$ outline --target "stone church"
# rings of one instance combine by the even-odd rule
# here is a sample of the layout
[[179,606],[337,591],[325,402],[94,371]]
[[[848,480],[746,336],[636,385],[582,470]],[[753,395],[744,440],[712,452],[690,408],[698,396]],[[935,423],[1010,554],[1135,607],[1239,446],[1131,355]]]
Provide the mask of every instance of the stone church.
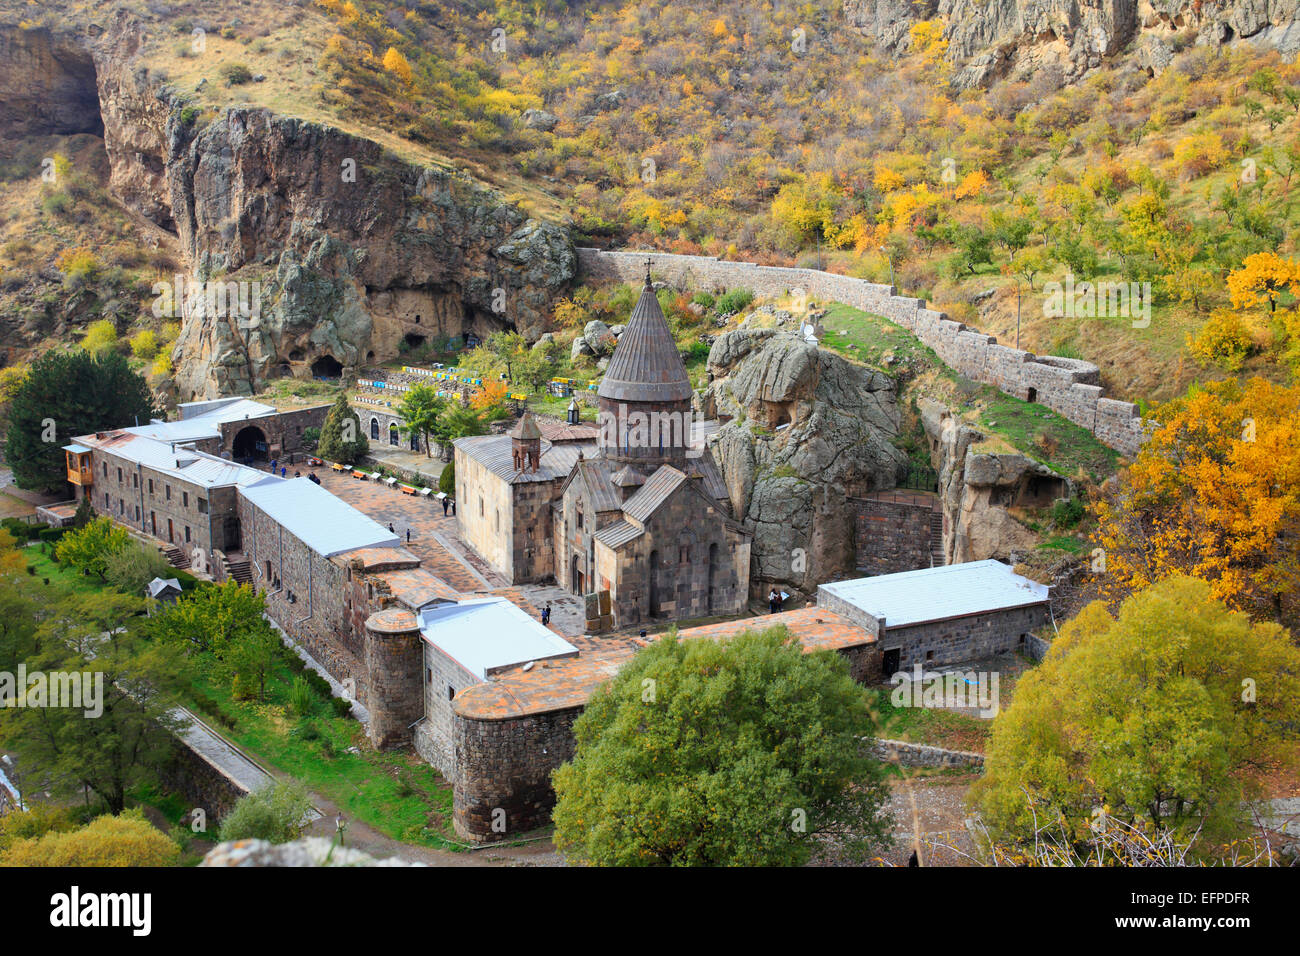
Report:
[[458,516],[463,537],[515,583],[552,579],[576,594],[601,594],[608,592],[608,616],[602,614],[601,627],[626,626],[654,619],[686,619],[739,613],[747,603],[752,534],[734,520],[726,485],[693,417],[694,390],[648,278],[598,389],[598,434],[578,441],[551,441],[528,412],[509,434],[460,439],[455,443]]

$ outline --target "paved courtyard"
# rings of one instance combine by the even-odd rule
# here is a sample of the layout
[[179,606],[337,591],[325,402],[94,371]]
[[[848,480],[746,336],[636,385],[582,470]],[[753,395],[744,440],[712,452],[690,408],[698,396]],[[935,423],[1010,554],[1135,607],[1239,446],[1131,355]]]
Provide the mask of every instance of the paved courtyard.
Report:
[[327,467],[315,470],[323,487],[404,538],[410,533],[408,549],[421,559],[423,566],[463,594],[499,593],[537,617],[548,600],[552,607],[552,628],[568,638],[584,634],[585,616],[583,599],[553,585],[512,585],[458,537],[456,518],[449,513],[444,517],[441,501],[408,495],[395,488],[334,471]]

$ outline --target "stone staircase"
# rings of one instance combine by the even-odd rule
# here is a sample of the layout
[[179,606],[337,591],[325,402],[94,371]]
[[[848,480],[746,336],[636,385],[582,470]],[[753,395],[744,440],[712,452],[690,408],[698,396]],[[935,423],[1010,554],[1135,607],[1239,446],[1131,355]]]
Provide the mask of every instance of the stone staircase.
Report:
[[168,562],[174,567],[181,570],[188,570],[191,566],[190,556],[183,550],[173,545],[168,545],[163,547],[163,553]]
[[932,568],[946,564],[943,545],[943,513],[937,510],[930,514],[930,541],[931,563]]
[[252,576],[250,563],[246,560],[234,560],[226,559],[225,564],[225,570],[228,579],[232,579],[242,584],[252,585]]

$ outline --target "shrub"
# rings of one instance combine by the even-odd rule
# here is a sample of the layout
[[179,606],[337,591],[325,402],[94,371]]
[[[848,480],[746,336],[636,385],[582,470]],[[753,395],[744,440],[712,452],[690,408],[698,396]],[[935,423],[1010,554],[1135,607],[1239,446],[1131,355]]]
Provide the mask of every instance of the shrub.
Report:
[[1215,309],[1197,334],[1188,337],[1187,346],[1192,355],[1203,365],[1218,364],[1229,370],[1237,370],[1255,347],[1251,326],[1242,315],[1229,309]]
[[219,840],[262,839],[274,843],[283,843],[296,839],[302,831],[312,807],[308,793],[300,783],[294,780],[278,780],[241,798],[222,822],[219,833]]
[[289,708],[292,713],[298,716],[305,716],[311,713],[314,708],[316,700],[309,682],[302,676],[295,677],[289,692]]
[[105,559],[105,580],[114,587],[126,593],[140,595],[151,580],[158,577],[167,578],[173,577],[173,568],[156,548],[133,542],[121,550],[109,554]]
[[755,297],[750,290],[738,289],[725,293],[716,300],[715,311],[721,315],[739,312],[750,304]]
[[229,86],[243,85],[252,81],[252,73],[248,67],[241,63],[230,63],[225,65],[219,70],[220,74]]
[[454,496],[455,492],[455,484],[454,461],[449,463],[445,466],[440,474],[438,484],[439,491],[450,496]]
[[167,866],[175,864],[180,854],[180,847],[145,819],[143,812],[137,809],[125,811],[119,816],[101,816],[80,829],[68,832],[49,832],[38,838],[16,841],[0,858],[0,865],[11,867]]
[[1085,508],[1083,502],[1078,498],[1071,499],[1055,502],[1052,507],[1051,516],[1056,527],[1064,529],[1076,526],[1085,514]]
[[157,353],[160,346],[157,334],[153,331],[147,329],[139,332],[130,339],[130,347],[134,356],[147,361],[152,359]]
[[93,355],[100,355],[116,348],[118,341],[117,331],[112,321],[104,318],[91,323],[81,343],[82,348]]

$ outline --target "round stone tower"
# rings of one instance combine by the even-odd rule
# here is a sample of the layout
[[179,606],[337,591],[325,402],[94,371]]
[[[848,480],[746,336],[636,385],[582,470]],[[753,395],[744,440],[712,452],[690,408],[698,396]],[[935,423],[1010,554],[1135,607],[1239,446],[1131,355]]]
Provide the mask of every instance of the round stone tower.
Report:
[[614,351],[598,390],[600,454],[608,459],[648,466],[648,473],[663,463],[683,467],[690,441],[693,388],[647,274],[646,281],[638,301]]
[[365,702],[370,714],[369,736],[376,747],[380,749],[401,745],[411,741],[413,724],[423,717],[425,711],[422,674],[424,663],[423,641],[415,614],[404,608],[388,608],[375,613],[366,621],[365,662],[368,675],[368,694]]

